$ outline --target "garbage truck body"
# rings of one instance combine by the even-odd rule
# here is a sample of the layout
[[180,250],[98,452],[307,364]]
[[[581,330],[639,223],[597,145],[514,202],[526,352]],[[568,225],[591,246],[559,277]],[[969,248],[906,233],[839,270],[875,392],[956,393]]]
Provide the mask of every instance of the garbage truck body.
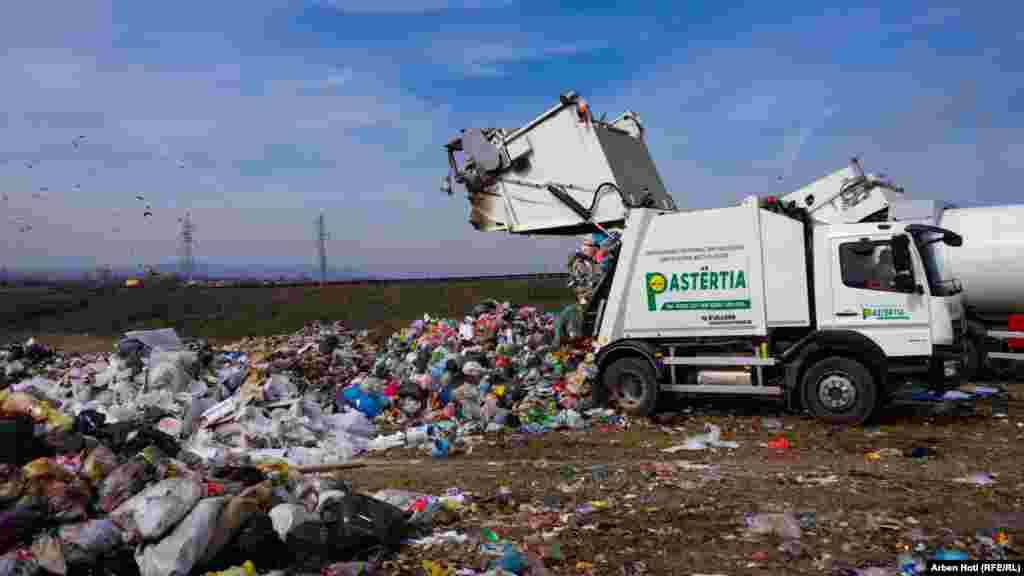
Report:
[[[594,119],[584,100],[568,92],[555,107],[519,130],[468,130],[447,145],[450,171],[443,188],[451,194],[458,183],[469,193],[472,225],[481,230],[501,230],[515,233],[565,235],[600,230],[617,238],[616,255],[591,299],[584,303],[583,332],[597,336],[595,400],[600,404],[613,400],[632,414],[651,414],[662,392],[776,396],[834,423],[861,423],[912,374],[926,375],[932,384],[956,383],[963,354],[964,316],[961,293],[938,280],[935,243],[954,249],[963,242],[957,234],[936,226],[880,219],[874,204],[896,195],[863,174],[857,163],[814,184],[815,199],[748,198],[739,206],[702,211],[678,211],[662,184],[644,143],[638,115],[629,112],[610,123]],[[821,221],[831,208],[847,220],[860,210],[858,223]]]
[[843,170],[788,195],[783,200],[806,206],[816,222],[834,224],[879,220],[923,224],[941,227],[956,233],[963,238],[963,246],[951,250],[939,242],[928,245],[937,266],[928,273],[935,276],[931,280],[944,293],[962,291],[966,331],[965,344],[967,348],[963,377],[970,379],[983,375],[997,376],[1024,367],[1024,228],[1024,204],[999,206],[961,207],[937,200],[917,200],[906,197],[902,189],[885,180],[869,175],[861,178],[862,184],[854,194],[852,190],[842,193],[837,179],[851,179],[856,171]]

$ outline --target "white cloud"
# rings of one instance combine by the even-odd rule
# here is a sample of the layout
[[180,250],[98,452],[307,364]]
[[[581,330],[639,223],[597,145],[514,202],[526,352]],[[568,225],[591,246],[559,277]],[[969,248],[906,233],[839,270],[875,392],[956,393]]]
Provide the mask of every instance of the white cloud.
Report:
[[572,57],[596,51],[604,48],[605,44],[596,42],[582,43],[546,44],[542,41],[533,41],[518,38],[518,42],[499,43],[495,42],[475,42],[467,40],[449,42],[436,44],[431,54],[435,62],[445,65],[454,73],[469,77],[495,77],[507,75],[507,66],[516,64]]
[[460,1],[438,0],[321,0],[322,3],[344,13],[355,14],[389,14],[393,15],[408,14],[421,14],[449,10],[474,10],[496,8],[502,8],[516,4],[518,0],[464,0]]

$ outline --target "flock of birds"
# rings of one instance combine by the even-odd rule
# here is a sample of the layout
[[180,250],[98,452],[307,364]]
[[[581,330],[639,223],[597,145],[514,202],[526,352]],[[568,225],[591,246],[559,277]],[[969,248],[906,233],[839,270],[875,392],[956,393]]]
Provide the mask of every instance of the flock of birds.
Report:
[[[134,198],[134,205],[129,209],[135,213],[141,209],[142,219],[150,219],[154,217],[154,211],[152,206],[143,194],[137,194]],[[28,218],[24,216],[7,217],[7,221],[11,228],[21,234],[26,234],[33,231],[35,224]],[[45,201],[51,192],[51,187],[43,185],[39,187],[29,195],[33,201]],[[0,216],[10,213],[11,194],[3,190],[0,194]],[[115,222],[111,228],[111,232],[116,234],[121,232],[121,208],[113,208],[113,214]],[[87,140],[86,135],[79,135],[72,139],[71,146],[76,151],[80,150]],[[24,162],[24,168],[38,172],[37,168],[40,164],[40,160],[31,160]],[[185,161],[179,159],[175,163],[180,170],[188,167]],[[79,192],[83,188],[81,184],[76,183],[71,186],[72,191]],[[96,168],[90,168],[88,172],[91,177],[96,174]],[[8,164],[10,160],[0,159],[0,166]],[[182,223],[184,218],[178,217],[177,222]],[[144,268],[144,264],[137,264],[140,269]],[[134,247],[132,259],[134,260]]]
[[[33,231],[33,224],[24,217],[8,218],[8,223],[21,233],[27,233]],[[138,206],[144,206],[142,213],[142,218],[152,218],[154,214],[152,206],[142,194],[134,196]],[[33,200],[44,200],[51,191],[49,186],[40,186],[30,195]],[[88,138],[84,135],[78,135],[71,142],[72,148],[77,151],[81,148]],[[0,198],[4,206],[0,207],[0,213],[6,212],[11,198],[10,193],[2,192]],[[40,160],[29,160],[24,163],[25,169],[34,169],[40,165]],[[180,170],[186,167],[186,163],[182,160],[177,160],[177,166]],[[81,184],[76,183],[70,188],[74,191],[81,191]],[[112,232],[117,233],[122,229],[116,224],[112,228]],[[114,216],[119,215],[120,209],[114,209]],[[0,159],[0,165],[7,164],[7,160]],[[95,169],[90,169],[90,175],[95,173]],[[182,218],[178,217],[178,223],[182,222]]]

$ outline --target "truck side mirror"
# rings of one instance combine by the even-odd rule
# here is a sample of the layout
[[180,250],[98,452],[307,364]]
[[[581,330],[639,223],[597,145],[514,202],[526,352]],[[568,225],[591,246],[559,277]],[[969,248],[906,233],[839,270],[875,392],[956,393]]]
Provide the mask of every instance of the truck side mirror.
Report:
[[896,272],[908,272],[912,270],[909,246],[909,238],[905,235],[894,236],[892,242],[892,249],[893,265]]
[[963,242],[963,238],[959,235],[951,231],[946,231],[944,234],[942,239],[945,244],[952,247],[957,247],[962,246]]

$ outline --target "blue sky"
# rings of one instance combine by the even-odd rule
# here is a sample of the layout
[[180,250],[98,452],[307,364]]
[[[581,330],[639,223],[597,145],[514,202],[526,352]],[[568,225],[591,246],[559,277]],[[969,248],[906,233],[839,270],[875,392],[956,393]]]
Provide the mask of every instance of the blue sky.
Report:
[[[680,206],[699,208],[734,203],[745,195],[787,192],[845,165],[848,157],[859,154],[868,170],[886,173],[916,197],[991,204],[1021,202],[1024,159],[1024,6],[1020,2],[827,4],[814,3],[638,3],[405,0],[268,0],[158,3],[103,0],[39,0],[8,5],[0,22],[0,159],[1,263],[11,267],[42,264],[117,265],[165,262],[176,257],[178,219],[188,208],[197,226],[197,257],[226,264],[314,262],[313,220],[324,209],[331,235],[329,261],[377,273],[469,273],[561,271],[573,241],[479,233],[470,228],[465,199],[445,196],[437,189],[447,167],[442,146],[463,127],[520,126],[554,103],[559,93],[574,88],[589,99],[596,114],[636,110],[645,123],[649,147],[666,184]],[[153,218],[142,217],[146,202],[153,207]]]

